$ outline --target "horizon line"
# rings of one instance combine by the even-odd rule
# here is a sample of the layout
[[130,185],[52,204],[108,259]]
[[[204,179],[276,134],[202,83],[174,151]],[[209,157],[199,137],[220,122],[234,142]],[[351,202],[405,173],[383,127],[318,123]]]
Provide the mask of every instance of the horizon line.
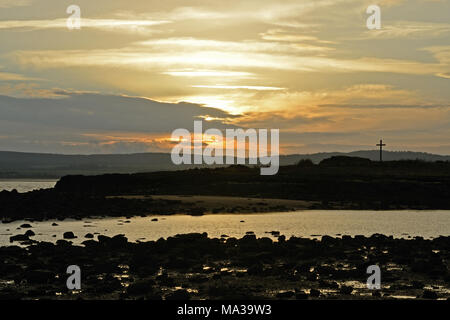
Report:
[[[150,151],[144,152],[120,153],[76,153],[70,154],[66,153],[46,152],[19,151],[4,150],[0,150],[0,152],[7,153],[37,154],[46,155],[74,156],[110,156],[115,155],[119,156],[148,154],[169,155],[170,157],[170,151],[166,152],[154,152]],[[375,152],[379,153],[379,149],[359,149],[361,150],[345,151],[322,151],[311,153],[297,153],[279,154],[280,157],[285,156],[294,156],[298,155],[302,156],[322,154],[330,154],[335,153],[346,154],[358,152]],[[423,151],[401,150],[402,151],[394,150],[383,150],[384,153],[419,153],[438,156],[450,157],[450,154],[446,154],[434,153]]]

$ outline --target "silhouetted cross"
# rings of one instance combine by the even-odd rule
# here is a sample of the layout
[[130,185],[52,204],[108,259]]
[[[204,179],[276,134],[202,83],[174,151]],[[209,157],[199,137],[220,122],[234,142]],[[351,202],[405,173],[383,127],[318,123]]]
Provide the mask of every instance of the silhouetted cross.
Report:
[[375,146],[379,146],[380,148],[380,162],[384,161],[382,159],[382,150],[383,146],[387,146],[386,145],[385,143],[384,145],[382,140],[380,140],[380,143]]

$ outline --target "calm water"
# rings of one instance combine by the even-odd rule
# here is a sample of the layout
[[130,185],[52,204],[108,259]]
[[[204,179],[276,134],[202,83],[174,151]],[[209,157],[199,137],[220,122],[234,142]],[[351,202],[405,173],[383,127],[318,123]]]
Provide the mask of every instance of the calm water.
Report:
[[[258,237],[271,236],[265,232],[278,231],[288,237],[292,235],[319,239],[321,235],[364,235],[369,236],[375,233],[380,233],[400,238],[419,236],[430,238],[450,235],[450,211],[343,211],[310,210],[281,213],[208,215],[197,217],[183,215],[167,216],[137,217],[128,220],[124,218],[107,218],[87,219],[80,221],[73,220],[57,221],[31,222],[32,230],[36,233],[35,240],[55,241],[61,239],[65,231],[72,231],[78,238],[74,239],[73,243],[79,243],[85,240],[84,236],[88,233],[98,233],[111,236],[118,234],[125,234],[130,241],[143,240],[155,240],[177,234],[197,232],[207,232],[210,237],[219,237],[223,234],[235,237],[243,237],[247,231],[253,231]],[[24,221],[18,221],[12,223],[0,224],[0,245],[8,245],[10,236],[25,232],[25,229],[17,229]],[[158,218],[157,222],[151,222],[152,218]],[[56,222],[59,226],[52,226],[52,222]]]
[[5,190],[10,191],[15,189],[19,192],[28,192],[34,190],[49,188],[53,188],[58,180],[0,180],[0,191]]

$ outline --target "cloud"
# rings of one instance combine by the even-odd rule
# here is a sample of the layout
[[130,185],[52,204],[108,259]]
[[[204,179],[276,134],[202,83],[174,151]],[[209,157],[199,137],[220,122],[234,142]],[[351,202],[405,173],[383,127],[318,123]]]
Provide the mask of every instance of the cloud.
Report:
[[379,30],[367,30],[364,34],[365,38],[381,38],[385,39],[404,38],[413,39],[422,38],[426,38],[428,39],[445,36],[450,34],[450,24],[446,23],[423,22],[411,21],[383,21],[383,27]]
[[420,109],[443,108],[450,108],[450,104],[426,104],[424,105],[406,104],[353,104],[355,105],[350,104],[325,104],[320,107],[333,108],[343,108],[368,109]]
[[[162,20],[158,21],[146,20],[131,20],[109,19],[99,19],[81,18],[81,28],[85,28],[98,29],[104,31],[136,32],[147,32],[151,31],[149,28],[154,26],[166,24],[170,23],[170,21]],[[0,21],[0,29],[8,30],[21,29],[32,30],[55,29],[67,29],[67,19],[42,20],[6,20]]]
[[34,0],[0,0],[0,8],[7,8],[16,7],[29,6],[32,2]]
[[83,92],[75,92],[63,90],[52,90],[53,98],[36,97],[20,98],[0,95],[0,137],[0,150],[10,149],[35,150],[39,147],[43,150],[55,152],[111,152],[168,151],[170,146],[168,138],[174,129],[183,128],[193,131],[193,121],[208,118],[212,121],[204,121],[204,128],[216,128],[220,129],[233,128],[233,124],[226,123],[236,117],[220,110],[186,102],[172,103],[164,103],[144,98]]
[[34,78],[29,77],[19,74],[15,73],[1,72],[0,73],[0,81],[29,81],[40,80],[36,78]]
[[194,120],[202,116],[208,116],[219,119],[224,119],[233,117],[223,111],[194,104],[181,102],[175,104],[159,102],[144,98],[79,92],[70,92],[56,89],[53,93],[61,98],[16,98],[5,96],[0,96],[0,118],[4,121],[16,122],[47,126],[62,127],[80,130],[108,130],[138,132],[170,132],[175,129],[184,127],[191,128]]
[[[198,0],[188,4],[184,0],[162,1],[98,1],[79,0],[84,24],[79,31],[69,32],[66,28],[66,5],[50,0],[40,0],[25,6],[0,10],[0,25],[2,36],[0,60],[0,92],[10,97],[0,116],[0,134],[3,138],[0,147],[11,146],[60,150],[145,150],[165,146],[164,134],[174,127],[186,126],[197,118],[208,119],[207,123],[221,128],[227,125],[279,127],[286,131],[306,134],[284,142],[293,146],[360,146],[384,132],[388,138],[403,137],[406,133],[419,140],[427,133],[427,143],[435,139],[438,146],[448,136],[449,100],[450,57],[448,43],[448,1],[432,2],[421,0],[382,0],[382,30],[367,31],[366,25],[368,0],[266,0],[226,1]],[[0,0],[0,5],[26,3]],[[312,132],[320,133],[322,141],[316,139]],[[73,88],[67,91],[52,88]]]
[[226,42],[195,39],[183,40],[169,39],[165,40],[140,43],[145,45],[144,47],[136,46],[118,49],[72,50],[18,51],[12,54],[15,60],[22,65],[41,69],[74,66],[109,66],[140,69],[163,68],[173,69],[180,68],[196,68],[200,69],[217,68],[254,68],[303,71],[304,72],[382,72],[406,74],[435,74],[442,71],[442,65],[408,60],[365,57],[366,58],[347,59],[309,55],[297,55],[299,48],[295,46],[284,46],[277,44],[250,42]]
[[246,90],[267,91],[272,91],[285,90],[285,88],[276,87],[262,86],[238,86],[218,85],[192,85],[192,87],[197,88],[218,89],[235,89],[239,90],[242,89]]
[[[302,33],[297,33],[289,32],[283,29],[270,29],[265,32],[260,33],[261,38],[265,40],[271,41],[292,42],[297,42],[295,43],[304,42],[315,42],[325,44],[333,44],[337,42],[326,40],[321,40],[315,36],[306,35],[302,29]],[[333,50],[333,48],[325,47],[316,47],[316,50],[323,50],[321,51]]]
[[169,70],[162,73],[172,76],[179,77],[207,77],[209,78],[220,77],[218,78],[225,77],[252,78],[255,76],[253,73],[247,72],[232,71],[222,70],[198,70],[192,69],[186,68],[188,69],[174,70]]

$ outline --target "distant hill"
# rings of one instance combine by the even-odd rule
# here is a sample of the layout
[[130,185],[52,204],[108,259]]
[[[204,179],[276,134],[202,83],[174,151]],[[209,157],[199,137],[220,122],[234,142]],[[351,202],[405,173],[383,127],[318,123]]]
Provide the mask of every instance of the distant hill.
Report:
[[[109,173],[125,173],[150,172],[168,170],[179,170],[201,166],[187,165],[177,166],[173,164],[169,153],[148,153],[126,154],[92,155],[70,155],[0,151],[0,178],[58,178],[65,175],[74,174],[95,175]],[[329,153],[301,154],[280,156],[280,165],[286,165],[295,164],[304,159],[309,159],[316,163],[318,163],[325,159],[335,156],[349,156],[369,159],[375,161],[379,159],[379,150],[368,150],[366,151],[357,151],[346,153],[333,152]],[[387,161],[402,160],[414,160],[418,159],[426,161],[450,161],[450,156],[437,155],[433,154],[417,152],[401,152],[383,151],[383,159]]]
[[[299,154],[287,155],[280,158],[280,164],[285,165],[294,164],[303,159],[310,159],[316,164],[325,159],[337,156],[344,156],[364,158],[374,161],[379,161],[379,150],[362,150],[360,151],[355,151],[346,153],[340,152],[317,153],[311,154]],[[383,151],[383,160],[386,161],[412,160],[435,161],[450,161],[450,155],[440,155],[421,152],[401,151]]]
[[119,154],[97,155],[69,155],[55,154],[14,152],[0,151],[0,177],[5,178],[25,177],[38,178],[56,178],[70,174],[81,174],[90,175],[108,173],[132,173],[146,171],[175,170],[179,168],[171,162],[170,154],[159,153]]

